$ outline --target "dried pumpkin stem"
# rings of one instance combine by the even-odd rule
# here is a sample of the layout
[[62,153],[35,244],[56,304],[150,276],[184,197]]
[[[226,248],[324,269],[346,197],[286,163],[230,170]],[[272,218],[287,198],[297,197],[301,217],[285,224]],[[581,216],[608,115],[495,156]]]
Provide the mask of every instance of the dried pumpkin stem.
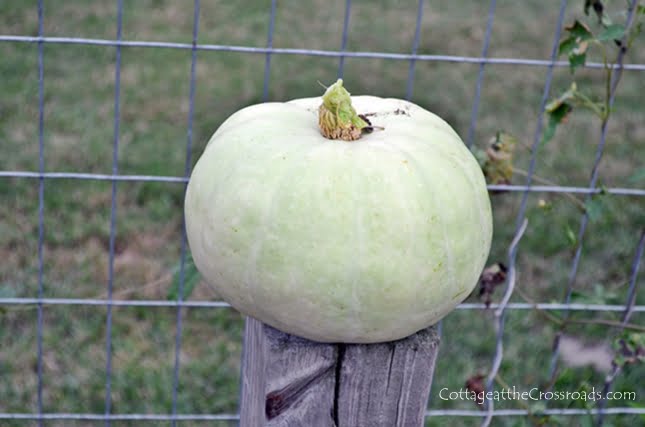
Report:
[[338,79],[336,83],[328,87],[322,98],[322,103],[319,109],[319,126],[323,136],[330,139],[339,139],[347,141],[353,141],[357,140],[361,137],[363,128],[369,126],[367,122],[361,118],[351,104],[351,100],[350,93],[344,88],[342,79]]

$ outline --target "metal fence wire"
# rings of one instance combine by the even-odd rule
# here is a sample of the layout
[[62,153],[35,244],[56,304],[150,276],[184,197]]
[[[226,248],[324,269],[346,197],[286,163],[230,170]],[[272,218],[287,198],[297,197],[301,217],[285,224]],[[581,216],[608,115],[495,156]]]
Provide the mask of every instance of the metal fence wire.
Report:
[[[228,307],[227,303],[214,301],[184,301],[184,289],[187,248],[185,229],[181,239],[178,300],[143,300],[113,299],[115,240],[117,224],[117,195],[120,184],[131,182],[156,182],[186,186],[190,175],[195,97],[197,51],[238,52],[265,56],[262,99],[267,101],[271,75],[271,60],[274,55],[297,55],[338,58],[338,76],[343,77],[346,58],[373,58],[409,62],[406,96],[409,100],[414,90],[415,65],[421,61],[436,62],[468,63],[479,66],[466,143],[470,147],[473,143],[478,116],[483,78],[487,67],[506,65],[546,67],[546,73],[538,116],[536,120],[527,177],[524,185],[489,185],[489,190],[522,193],[521,202],[516,219],[515,236],[508,248],[508,274],[502,300],[487,307],[478,303],[462,303],[458,310],[472,310],[493,309],[495,316],[496,344],[486,385],[488,390],[493,390],[493,383],[504,356],[504,321],[507,310],[555,310],[566,313],[578,311],[623,313],[622,321],[625,325],[632,314],[645,312],[645,305],[636,305],[637,276],[645,244],[644,233],[635,238],[635,249],[629,279],[628,294],[624,305],[573,303],[571,298],[580,260],[582,244],[578,244],[568,275],[566,298],[561,302],[516,303],[509,300],[514,288],[518,245],[526,228],[527,202],[530,193],[561,193],[580,194],[588,200],[600,192],[618,196],[645,197],[645,188],[602,188],[598,186],[598,166],[603,156],[607,135],[607,126],[602,127],[587,187],[532,185],[538,148],[543,132],[545,106],[550,96],[554,68],[570,66],[568,62],[558,60],[558,44],[561,39],[567,0],[560,0],[557,22],[547,24],[554,28],[550,59],[490,58],[488,54],[496,9],[496,0],[490,0],[483,44],[480,57],[418,54],[424,2],[419,0],[413,43],[409,53],[394,53],[346,50],[352,1],[346,0],[341,45],[338,51],[283,48],[273,47],[277,0],[272,0],[267,10],[269,23],[266,47],[207,44],[198,43],[200,0],[194,0],[192,43],[182,43],[123,39],[124,0],[116,0],[117,16],[116,38],[112,40],[70,37],[48,37],[43,33],[44,1],[38,0],[38,35],[0,35],[0,43],[38,45],[38,171],[0,170],[0,178],[38,179],[38,293],[36,298],[0,298],[0,306],[32,305],[37,307],[37,410],[33,413],[0,413],[0,420],[37,420],[41,426],[48,420],[87,420],[104,421],[107,426],[113,421],[170,421],[173,426],[182,421],[238,421],[239,414],[181,414],[177,408],[182,337],[182,310],[186,307],[216,309]],[[44,80],[43,48],[49,44],[92,45],[115,49],[114,88],[114,109],[111,174],[45,171],[44,136]],[[182,49],[191,51],[189,99],[185,153],[184,176],[120,175],[118,156],[120,139],[121,55],[123,49],[132,47],[156,49]],[[45,298],[43,290],[44,203],[45,181],[59,179],[106,181],[111,183],[111,195],[107,297],[103,299],[63,298]],[[106,356],[105,397],[105,413],[46,413],[43,409],[43,307],[52,305],[65,306],[103,306],[107,307],[105,352]],[[176,311],[176,329],[172,391],[172,411],[166,414],[113,414],[111,394],[113,322],[112,308],[122,306],[157,307],[174,307]],[[521,417],[531,414],[527,409],[496,409],[489,399],[485,410],[455,410],[427,409],[426,417],[480,417],[483,425],[489,425],[493,417]],[[607,407],[603,400],[594,409],[543,409],[540,414],[549,415],[572,416],[594,414],[600,424],[605,416],[621,414],[645,414],[644,407]],[[610,92],[610,106],[614,102],[618,80],[623,70],[645,71],[645,64],[623,64],[623,51],[617,59]],[[579,243],[584,239],[589,220],[585,211],[581,215],[577,237]],[[557,370],[559,343],[556,338],[551,363],[551,374]],[[630,0],[626,25],[632,25],[637,0]],[[591,62],[584,65],[588,68],[603,68],[604,64]],[[604,386],[608,391],[616,370]]]

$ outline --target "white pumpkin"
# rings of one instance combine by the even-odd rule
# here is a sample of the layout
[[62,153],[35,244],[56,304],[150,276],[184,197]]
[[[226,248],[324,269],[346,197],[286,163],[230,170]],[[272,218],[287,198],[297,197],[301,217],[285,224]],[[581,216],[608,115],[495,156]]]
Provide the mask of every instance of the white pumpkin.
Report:
[[[481,168],[454,130],[439,117],[408,101],[364,96],[351,97],[351,104],[375,126],[373,132],[352,110],[341,80],[327,90],[324,98],[300,99],[285,103],[265,103],[244,108],[228,118],[214,134],[192,172],[185,201],[186,225],[190,247],[197,268],[224,300],[243,313],[286,332],[323,342],[371,343],[399,339],[437,322],[470,294],[477,282],[489,252],[492,235],[491,207]],[[323,137],[319,128],[319,105],[335,101],[334,95],[341,96],[340,111],[330,111],[331,126],[343,125],[346,113],[351,116],[350,131],[334,133],[361,137],[355,141],[333,140]]]

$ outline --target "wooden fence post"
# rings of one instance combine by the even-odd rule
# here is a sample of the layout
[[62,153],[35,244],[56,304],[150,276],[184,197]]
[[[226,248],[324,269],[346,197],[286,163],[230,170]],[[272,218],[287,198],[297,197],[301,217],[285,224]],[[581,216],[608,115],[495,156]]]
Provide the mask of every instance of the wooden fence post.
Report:
[[438,330],[433,326],[401,340],[376,344],[327,344],[314,342],[281,332],[252,318],[247,318],[246,323],[241,378],[240,427],[419,427],[423,425],[439,342]]

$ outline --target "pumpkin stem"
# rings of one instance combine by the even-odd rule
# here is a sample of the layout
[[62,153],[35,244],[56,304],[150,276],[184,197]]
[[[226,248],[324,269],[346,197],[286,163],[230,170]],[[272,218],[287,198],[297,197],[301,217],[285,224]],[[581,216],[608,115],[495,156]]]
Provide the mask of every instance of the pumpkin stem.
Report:
[[370,125],[358,115],[351,103],[350,93],[344,88],[342,79],[338,79],[336,83],[327,88],[322,98],[322,103],[319,109],[319,126],[323,136],[330,139],[341,139],[347,141],[352,141],[357,140],[361,137],[363,129]]

